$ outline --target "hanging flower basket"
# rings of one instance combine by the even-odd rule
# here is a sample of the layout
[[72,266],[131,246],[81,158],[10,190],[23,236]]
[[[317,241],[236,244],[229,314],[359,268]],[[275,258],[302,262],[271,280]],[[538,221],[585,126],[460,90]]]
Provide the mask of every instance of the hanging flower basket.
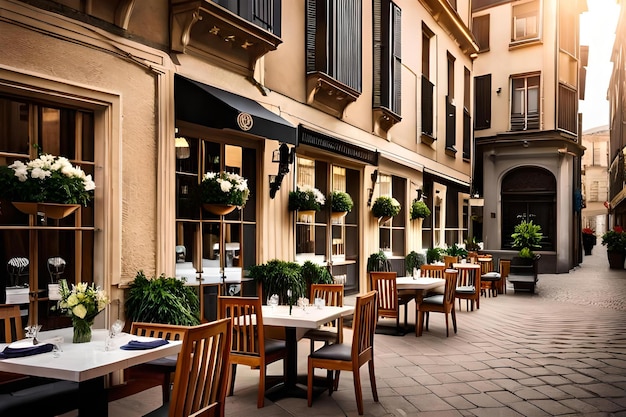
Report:
[[331,211],[331,219],[340,219],[346,216],[348,212],[349,211],[345,211],[337,212],[333,211],[332,213]]
[[36,215],[39,213],[43,213],[45,217],[56,219],[61,219],[66,217],[75,212],[78,208],[82,207],[78,204],[66,204],[46,203],[24,202],[12,202],[13,206],[18,210],[23,213],[31,215]]
[[220,204],[216,204],[206,203],[202,205],[204,209],[205,210],[213,214],[218,215],[226,215],[230,213],[238,207],[234,205]]

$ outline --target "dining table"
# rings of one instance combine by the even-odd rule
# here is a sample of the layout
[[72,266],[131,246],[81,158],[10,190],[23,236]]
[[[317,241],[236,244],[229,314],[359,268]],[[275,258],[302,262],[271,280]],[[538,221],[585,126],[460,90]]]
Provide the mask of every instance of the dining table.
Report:
[[396,286],[398,290],[408,290],[415,291],[415,299],[416,303],[420,303],[423,299],[425,293],[429,290],[445,287],[445,279],[441,278],[437,278],[416,276],[417,277],[410,276],[396,277]]
[[273,401],[286,397],[307,398],[306,387],[298,386],[298,342],[297,337],[298,329],[315,329],[338,318],[348,316],[354,313],[354,306],[324,306],[319,308],[315,306],[305,306],[307,307],[282,305],[271,306],[263,305],[262,310],[264,326],[284,327],[287,352],[285,382],[269,389],[266,393],[266,397]]
[[[80,417],[108,417],[108,402],[105,379],[111,373],[136,365],[164,357],[179,354],[183,341],[170,341],[166,344],[148,349],[124,350],[120,347],[127,344],[132,340],[140,342],[156,341],[157,339],[121,333],[111,338],[107,329],[93,329],[91,342],[79,343],[72,343],[73,331],[71,327],[39,332],[37,339],[40,344],[51,343],[57,347],[52,351],[29,356],[0,359],[0,371],[77,382],[79,389],[79,394],[76,399]],[[33,341],[22,340],[8,344],[0,344],[0,352],[7,346],[20,347]]]

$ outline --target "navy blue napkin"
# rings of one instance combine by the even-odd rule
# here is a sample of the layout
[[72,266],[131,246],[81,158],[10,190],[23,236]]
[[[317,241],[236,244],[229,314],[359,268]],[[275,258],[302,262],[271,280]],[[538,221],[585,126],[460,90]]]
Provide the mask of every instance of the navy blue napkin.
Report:
[[51,352],[54,346],[49,343],[45,343],[47,344],[42,344],[30,346],[22,348],[12,348],[8,346],[0,353],[0,359],[13,358],[28,356],[44,353]]
[[146,341],[142,342],[142,341],[133,340],[129,341],[126,345],[121,346],[120,349],[127,350],[139,350],[152,349],[170,343],[166,340],[162,339],[157,339],[152,341]]

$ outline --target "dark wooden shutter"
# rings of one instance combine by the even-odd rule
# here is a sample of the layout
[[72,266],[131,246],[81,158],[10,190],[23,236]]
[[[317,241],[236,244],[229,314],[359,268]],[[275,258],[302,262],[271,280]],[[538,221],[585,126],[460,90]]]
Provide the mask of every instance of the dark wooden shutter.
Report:
[[491,74],[481,76],[475,77],[475,101],[474,112],[475,130],[490,129],[491,107]]
[[479,47],[479,51],[481,52],[489,50],[490,46],[490,38],[489,40],[490,32],[490,14],[476,17],[473,20],[473,26],[472,31],[477,42]]
[[393,48],[393,74],[392,105],[391,110],[395,113],[399,115],[401,114],[401,73],[402,69],[401,48],[401,9],[393,3],[391,3],[393,12],[393,30],[392,34]]
[[383,25],[384,25],[383,21],[382,2],[386,0],[374,0],[373,3],[373,83],[373,107],[379,107],[384,106],[382,78],[383,78],[384,59],[383,58],[384,54]]
[[446,149],[456,151],[455,145],[456,141],[456,106],[451,103],[451,97],[448,96],[446,100]]

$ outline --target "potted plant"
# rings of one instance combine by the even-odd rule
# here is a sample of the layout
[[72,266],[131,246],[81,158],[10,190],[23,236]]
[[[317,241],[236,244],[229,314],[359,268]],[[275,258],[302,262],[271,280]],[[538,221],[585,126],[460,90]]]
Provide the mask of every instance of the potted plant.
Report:
[[428,249],[426,254],[427,262],[430,264],[441,261],[442,257],[443,250],[444,249],[435,247],[436,248],[430,248]]
[[426,264],[426,258],[424,254],[418,253],[414,251],[410,251],[405,257],[405,269],[408,277],[409,276],[413,275],[414,269],[420,269],[421,265]]
[[192,326],[200,323],[199,312],[199,302],[198,297],[193,287],[185,285],[184,281],[173,277],[165,277],[164,273],[157,277],[149,278],[140,270],[136,275],[134,280],[130,284],[125,301],[125,307],[126,323],[130,324],[135,321]]
[[343,217],[352,210],[354,204],[352,198],[348,193],[341,191],[333,191],[329,196],[331,212],[331,218],[339,218]]
[[582,229],[582,240],[584,251],[586,256],[591,255],[593,246],[597,243],[597,238],[593,229],[587,227]]
[[613,229],[608,231],[602,235],[602,245],[607,246],[607,253],[610,269],[623,269],[626,256],[626,234],[621,226],[617,225],[613,227]]
[[246,179],[235,173],[223,172],[218,173],[214,172],[208,172],[204,174],[203,179],[200,185],[200,197],[204,209],[216,215],[225,215],[231,212],[236,208],[243,208],[249,196],[249,191]]
[[523,221],[514,227],[514,232],[511,236],[513,239],[512,247],[520,250],[518,257],[529,259],[533,259],[534,257],[533,249],[540,248],[540,243],[543,237],[541,230],[541,226],[536,224],[532,221]]
[[263,301],[270,296],[275,294],[279,296],[279,302],[285,304],[293,305],[298,298],[306,296],[306,284],[302,274],[300,265],[296,263],[273,259],[264,264],[255,265],[250,268],[249,272],[249,276],[257,282],[261,284]]
[[419,219],[423,219],[431,215],[431,211],[430,210],[424,201],[415,199],[412,203],[410,212],[410,216],[411,220]]
[[325,202],[325,198],[319,189],[316,188],[308,185],[297,186],[296,190],[289,193],[289,198],[288,207],[290,211],[299,211],[300,221],[313,222],[309,219],[314,218],[316,212],[320,211]]
[[465,247],[467,251],[477,251],[481,249],[480,244],[480,243],[475,236],[471,237],[468,237],[465,241]]
[[379,219],[380,223],[384,223],[399,213],[401,209],[400,203],[394,198],[390,196],[379,196],[374,202],[372,206],[372,212],[373,216]]
[[311,284],[332,284],[334,280],[327,267],[313,263],[312,261],[305,261],[301,268],[301,275],[305,282],[307,293],[310,299],[310,288]]
[[468,253],[468,251],[454,243],[454,244],[445,249],[445,253],[449,256],[457,257],[458,259],[467,257]]
[[0,196],[9,200],[19,210],[28,214],[36,214],[43,211],[48,217],[56,219],[62,218],[70,214],[81,206],[86,206],[93,196],[95,184],[91,176],[86,174],[80,167],[72,165],[67,158],[48,154],[40,154],[38,158],[25,163],[16,159],[11,165],[0,167]]
[[391,271],[392,269],[391,263],[385,254],[382,250],[371,254],[368,259],[367,264],[367,272],[378,271]]

